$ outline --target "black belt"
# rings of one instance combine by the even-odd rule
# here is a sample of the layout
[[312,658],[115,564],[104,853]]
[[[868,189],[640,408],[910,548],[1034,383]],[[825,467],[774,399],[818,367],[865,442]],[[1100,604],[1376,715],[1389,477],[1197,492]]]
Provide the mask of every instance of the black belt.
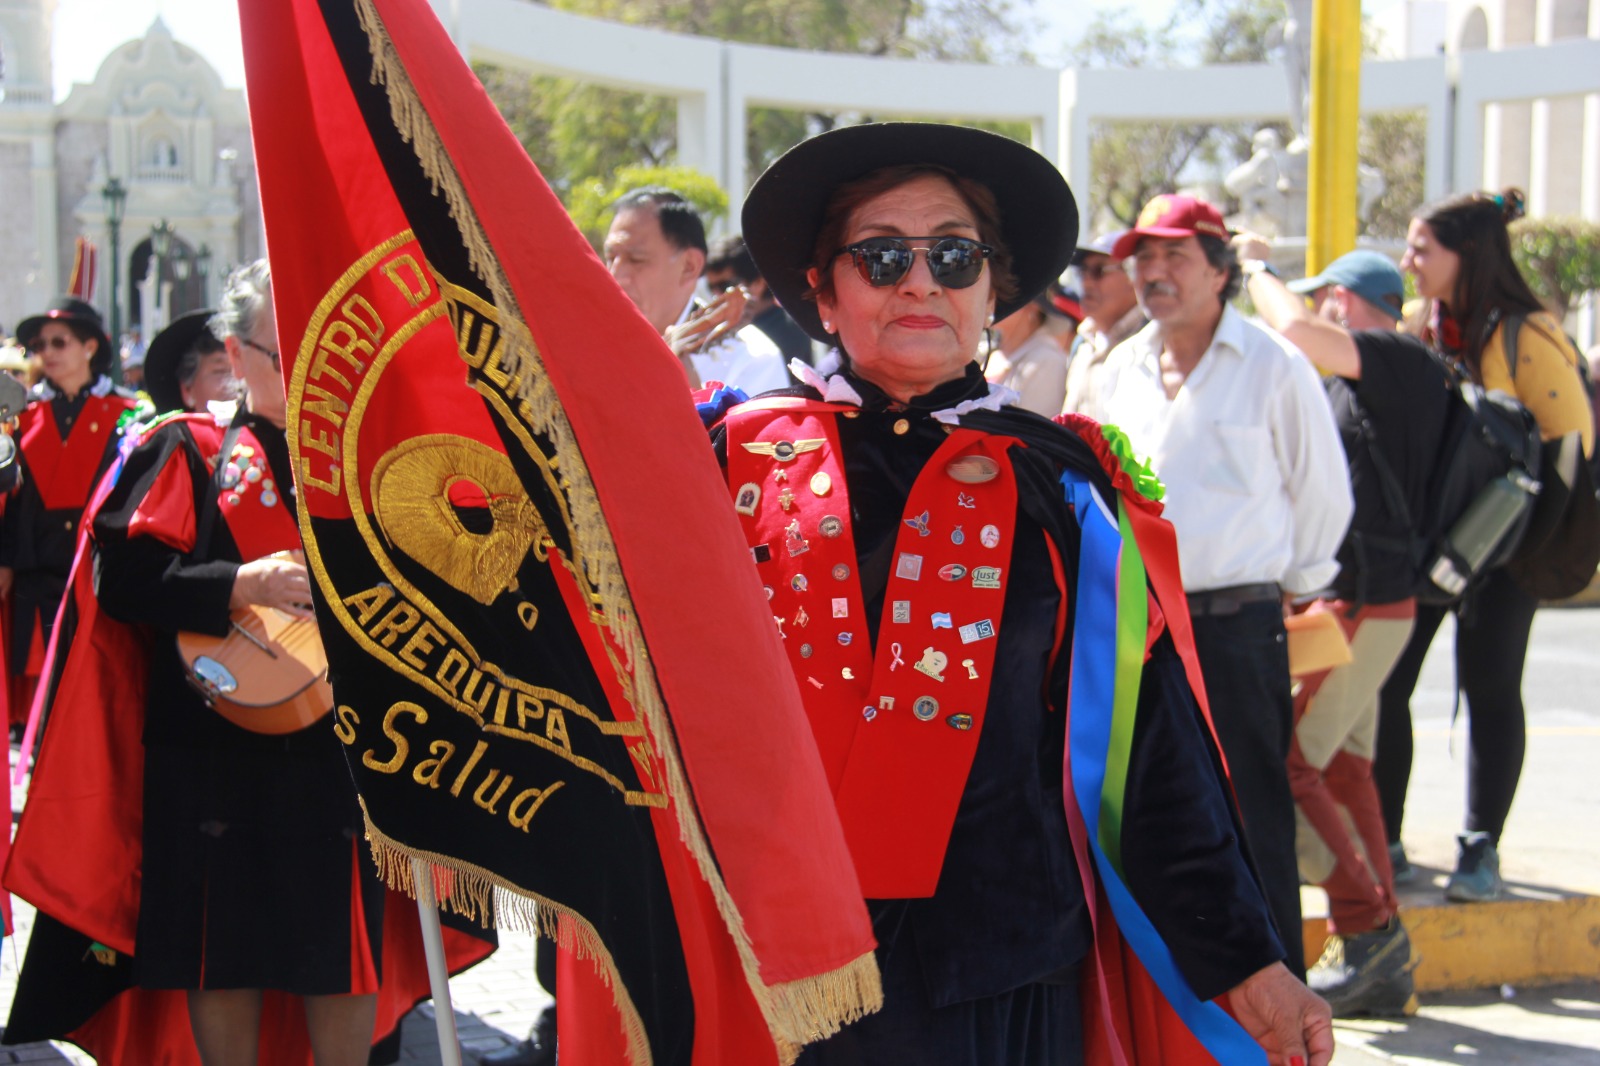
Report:
[[1279,584],[1275,582],[1261,582],[1186,593],[1191,617],[1223,617],[1236,615],[1247,605],[1269,602],[1281,603],[1282,592]]

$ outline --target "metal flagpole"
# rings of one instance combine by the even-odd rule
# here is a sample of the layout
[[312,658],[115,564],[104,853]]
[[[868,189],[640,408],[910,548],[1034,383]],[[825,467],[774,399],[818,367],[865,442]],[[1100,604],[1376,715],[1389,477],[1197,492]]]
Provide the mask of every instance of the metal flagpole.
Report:
[[411,862],[435,1013],[441,1062],[441,1066],[463,1066],[448,983],[449,977],[430,866],[415,857]]

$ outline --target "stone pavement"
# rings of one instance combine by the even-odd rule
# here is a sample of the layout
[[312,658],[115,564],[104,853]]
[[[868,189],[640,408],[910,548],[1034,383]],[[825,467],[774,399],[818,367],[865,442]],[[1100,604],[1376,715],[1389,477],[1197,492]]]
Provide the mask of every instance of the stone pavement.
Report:
[[[1504,870],[1522,907],[1542,900],[1559,907],[1600,895],[1600,831],[1596,830],[1595,767],[1600,765],[1600,702],[1593,697],[1600,675],[1600,610],[1540,611],[1534,632],[1526,688],[1530,724],[1527,766],[1503,850]],[[1551,986],[1423,993],[1421,1014],[1405,1021],[1342,1021],[1336,1024],[1339,1066],[1532,1064],[1600,1066],[1600,964],[1586,980]],[[1453,836],[1463,809],[1465,740],[1450,724],[1451,678],[1447,624],[1425,669],[1416,700],[1417,752],[1405,837],[1408,848],[1422,870],[1421,884],[1406,893],[1407,906],[1446,914],[1471,909],[1438,907],[1444,877],[1454,860]],[[452,981],[452,996],[465,1061],[523,1038],[548,999],[533,979],[532,938],[508,934],[494,958]],[[440,1063],[431,1006],[425,1003],[406,1019],[401,1060],[407,1065]],[[20,904],[17,934],[0,947],[0,1021],[8,1014],[31,913]],[[70,1046],[34,1045],[0,1051],[0,1062],[91,1065],[91,1060]],[[1470,932],[1453,948],[1488,964],[1498,957],[1525,955],[1541,945],[1495,941]],[[1560,933],[1581,949],[1600,953],[1600,922]]]

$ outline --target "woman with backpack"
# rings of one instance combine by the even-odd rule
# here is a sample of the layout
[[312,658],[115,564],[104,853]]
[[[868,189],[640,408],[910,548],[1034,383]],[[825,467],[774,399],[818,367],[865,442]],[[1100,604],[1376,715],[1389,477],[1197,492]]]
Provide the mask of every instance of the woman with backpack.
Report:
[[[1411,221],[1401,268],[1413,276],[1421,301],[1408,326],[1477,385],[1514,395],[1536,418],[1548,457],[1564,448],[1571,455],[1592,453],[1594,424],[1578,363],[1581,356],[1530,289],[1513,260],[1507,226],[1525,213],[1522,192],[1509,188],[1501,193],[1464,193],[1423,209]],[[1504,893],[1497,848],[1518,782],[1525,752],[1525,716],[1520,687],[1533,617],[1540,599],[1508,567],[1492,570],[1468,590],[1457,611],[1456,674],[1467,704],[1469,720],[1468,807],[1455,870],[1447,882],[1446,897],[1459,902],[1491,901]],[[1449,607],[1419,605],[1413,637],[1383,687],[1375,769],[1397,882],[1413,875],[1399,838],[1412,757],[1410,697],[1435,633]],[[1574,484],[1553,485],[1563,464],[1546,463],[1545,492],[1570,490]]]

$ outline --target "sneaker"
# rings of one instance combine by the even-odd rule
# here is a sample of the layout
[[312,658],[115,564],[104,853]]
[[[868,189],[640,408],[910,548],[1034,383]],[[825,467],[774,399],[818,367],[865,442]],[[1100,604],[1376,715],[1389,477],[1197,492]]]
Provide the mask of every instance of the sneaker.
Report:
[[1329,937],[1321,957],[1307,975],[1308,986],[1327,1001],[1335,1017],[1402,1017],[1414,1014],[1418,1007],[1412,974],[1418,960],[1414,958],[1411,941],[1396,915],[1385,926],[1367,933],[1351,935],[1334,934]]
[[1392,871],[1393,883],[1397,886],[1413,883],[1417,876],[1417,869],[1409,861],[1402,843],[1398,841],[1388,844],[1388,853]]
[[1501,899],[1506,891],[1500,874],[1498,853],[1488,833],[1479,831],[1458,835],[1459,856],[1456,869],[1449,877],[1445,891],[1446,899],[1455,902],[1486,902]]

